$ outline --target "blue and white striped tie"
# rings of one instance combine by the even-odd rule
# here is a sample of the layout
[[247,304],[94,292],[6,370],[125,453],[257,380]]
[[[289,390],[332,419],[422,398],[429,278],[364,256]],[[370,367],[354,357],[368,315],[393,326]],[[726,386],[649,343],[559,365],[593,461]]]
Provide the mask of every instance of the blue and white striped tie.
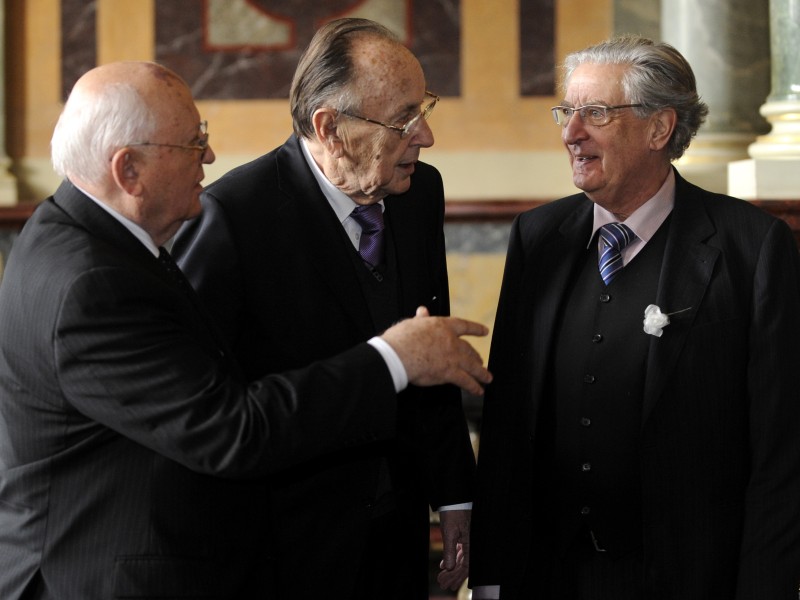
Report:
[[599,268],[600,274],[605,284],[609,285],[616,275],[623,267],[623,263],[621,254],[621,250],[637,237],[629,227],[621,223],[610,223],[600,228],[601,250],[599,261]]

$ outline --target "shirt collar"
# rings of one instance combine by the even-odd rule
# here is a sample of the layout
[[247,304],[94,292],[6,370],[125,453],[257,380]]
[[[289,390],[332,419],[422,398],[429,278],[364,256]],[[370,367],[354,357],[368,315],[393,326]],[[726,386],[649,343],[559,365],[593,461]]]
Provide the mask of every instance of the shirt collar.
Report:
[[85,190],[76,185],[75,187],[114,218],[130,232],[155,256],[159,257],[159,250],[148,233],[140,226],[131,220],[127,218]]
[[[625,223],[644,244],[649,241],[670,214],[674,206],[675,196],[675,179],[674,172],[671,168],[660,189],[649,199],[626,219]],[[618,221],[614,214],[594,203],[593,230],[586,248],[590,246],[598,229],[604,225]]]

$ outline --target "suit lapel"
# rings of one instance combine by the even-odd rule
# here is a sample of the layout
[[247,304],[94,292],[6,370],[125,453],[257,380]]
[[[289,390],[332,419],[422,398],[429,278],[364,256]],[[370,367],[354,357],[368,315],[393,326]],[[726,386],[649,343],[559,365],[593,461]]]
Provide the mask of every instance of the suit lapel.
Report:
[[363,294],[342,226],[319,187],[303,155],[299,140],[293,135],[281,149],[277,157],[280,189],[289,198],[292,208],[291,217],[295,222],[286,224],[286,230],[294,236],[289,247],[300,246],[311,258],[310,262],[316,270],[316,276],[330,291],[331,295],[328,301],[336,302],[344,313],[348,315],[357,326],[362,337],[374,335],[369,309]]
[[716,231],[705,210],[701,190],[687,183],[676,173],[676,197],[664,254],[656,301],[662,312],[667,313],[685,311],[670,317],[670,324],[664,328],[662,337],[653,337],[650,341],[644,392],[643,423],[647,420],[661,395],[667,382],[680,375],[674,371],[710,282],[719,251],[705,243]]

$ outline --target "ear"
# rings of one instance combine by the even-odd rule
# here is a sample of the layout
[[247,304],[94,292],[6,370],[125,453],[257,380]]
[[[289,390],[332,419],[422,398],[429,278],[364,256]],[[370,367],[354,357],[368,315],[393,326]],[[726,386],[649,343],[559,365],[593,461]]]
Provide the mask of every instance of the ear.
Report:
[[666,108],[660,110],[652,116],[650,135],[650,149],[656,151],[662,150],[668,144],[677,123],[677,114],[674,108]]
[[128,195],[135,196],[139,196],[142,189],[142,185],[140,181],[140,168],[141,164],[136,155],[130,148],[122,148],[115,153],[111,159],[111,168],[112,176],[118,188],[125,191]]
[[338,115],[337,111],[326,106],[315,111],[312,117],[312,124],[319,142],[324,146],[328,153],[337,158],[343,154],[343,141],[339,134],[337,121]]

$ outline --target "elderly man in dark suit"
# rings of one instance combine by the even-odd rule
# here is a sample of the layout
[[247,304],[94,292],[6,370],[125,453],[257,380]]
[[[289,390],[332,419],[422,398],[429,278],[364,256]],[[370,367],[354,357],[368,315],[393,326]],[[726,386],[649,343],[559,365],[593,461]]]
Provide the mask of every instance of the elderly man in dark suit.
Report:
[[[347,452],[357,445],[391,438],[396,427],[397,391],[408,383],[437,384],[457,381],[477,391],[488,377],[473,349],[456,334],[481,332],[484,327],[455,319],[424,317],[410,319],[330,359],[247,384],[194,293],[161,247],[185,220],[199,214],[203,165],[214,161],[206,130],[185,83],[170,71],[152,63],[130,62],[100,66],[79,79],[57,124],[52,141],[54,165],[68,180],[34,212],[12,249],[0,293],[0,599],[38,600],[194,597],[249,600],[275,598],[266,539],[269,509],[263,488],[263,475],[332,452]],[[450,348],[453,354],[441,355],[437,343]],[[257,351],[270,352],[267,338]]]
[[795,373],[800,361],[800,260],[789,226],[746,202],[700,189],[684,180],[670,162],[681,156],[708,110],[698,97],[691,67],[672,46],[635,37],[620,37],[567,57],[564,101],[552,109],[568,151],[575,185],[584,192],[524,213],[513,224],[490,360],[495,377],[484,404],[473,527],[472,598],[603,600],[796,600],[800,577],[800,390]]
[[[363,341],[423,305],[434,315],[448,315],[449,299],[443,232],[444,198],[442,180],[437,170],[419,161],[420,151],[435,142],[427,120],[438,98],[427,90],[422,68],[412,53],[381,25],[364,19],[339,19],[320,28],[302,57],[294,76],[290,101],[295,133],[282,146],[224,176],[204,193],[204,216],[185,225],[173,247],[183,269],[217,317],[249,376],[295,367]],[[429,506],[439,510],[444,531],[446,584],[456,586],[463,577],[466,555],[457,561],[458,544],[466,553],[474,460],[458,390],[452,386],[424,390],[412,387],[403,393],[395,439],[329,455],[287,471],[271,482],[279,566],[284,592],[300,598],[365,599],[385,598],[428,599]],[[256,352],[268,339],[275,343],[270,352]]]

